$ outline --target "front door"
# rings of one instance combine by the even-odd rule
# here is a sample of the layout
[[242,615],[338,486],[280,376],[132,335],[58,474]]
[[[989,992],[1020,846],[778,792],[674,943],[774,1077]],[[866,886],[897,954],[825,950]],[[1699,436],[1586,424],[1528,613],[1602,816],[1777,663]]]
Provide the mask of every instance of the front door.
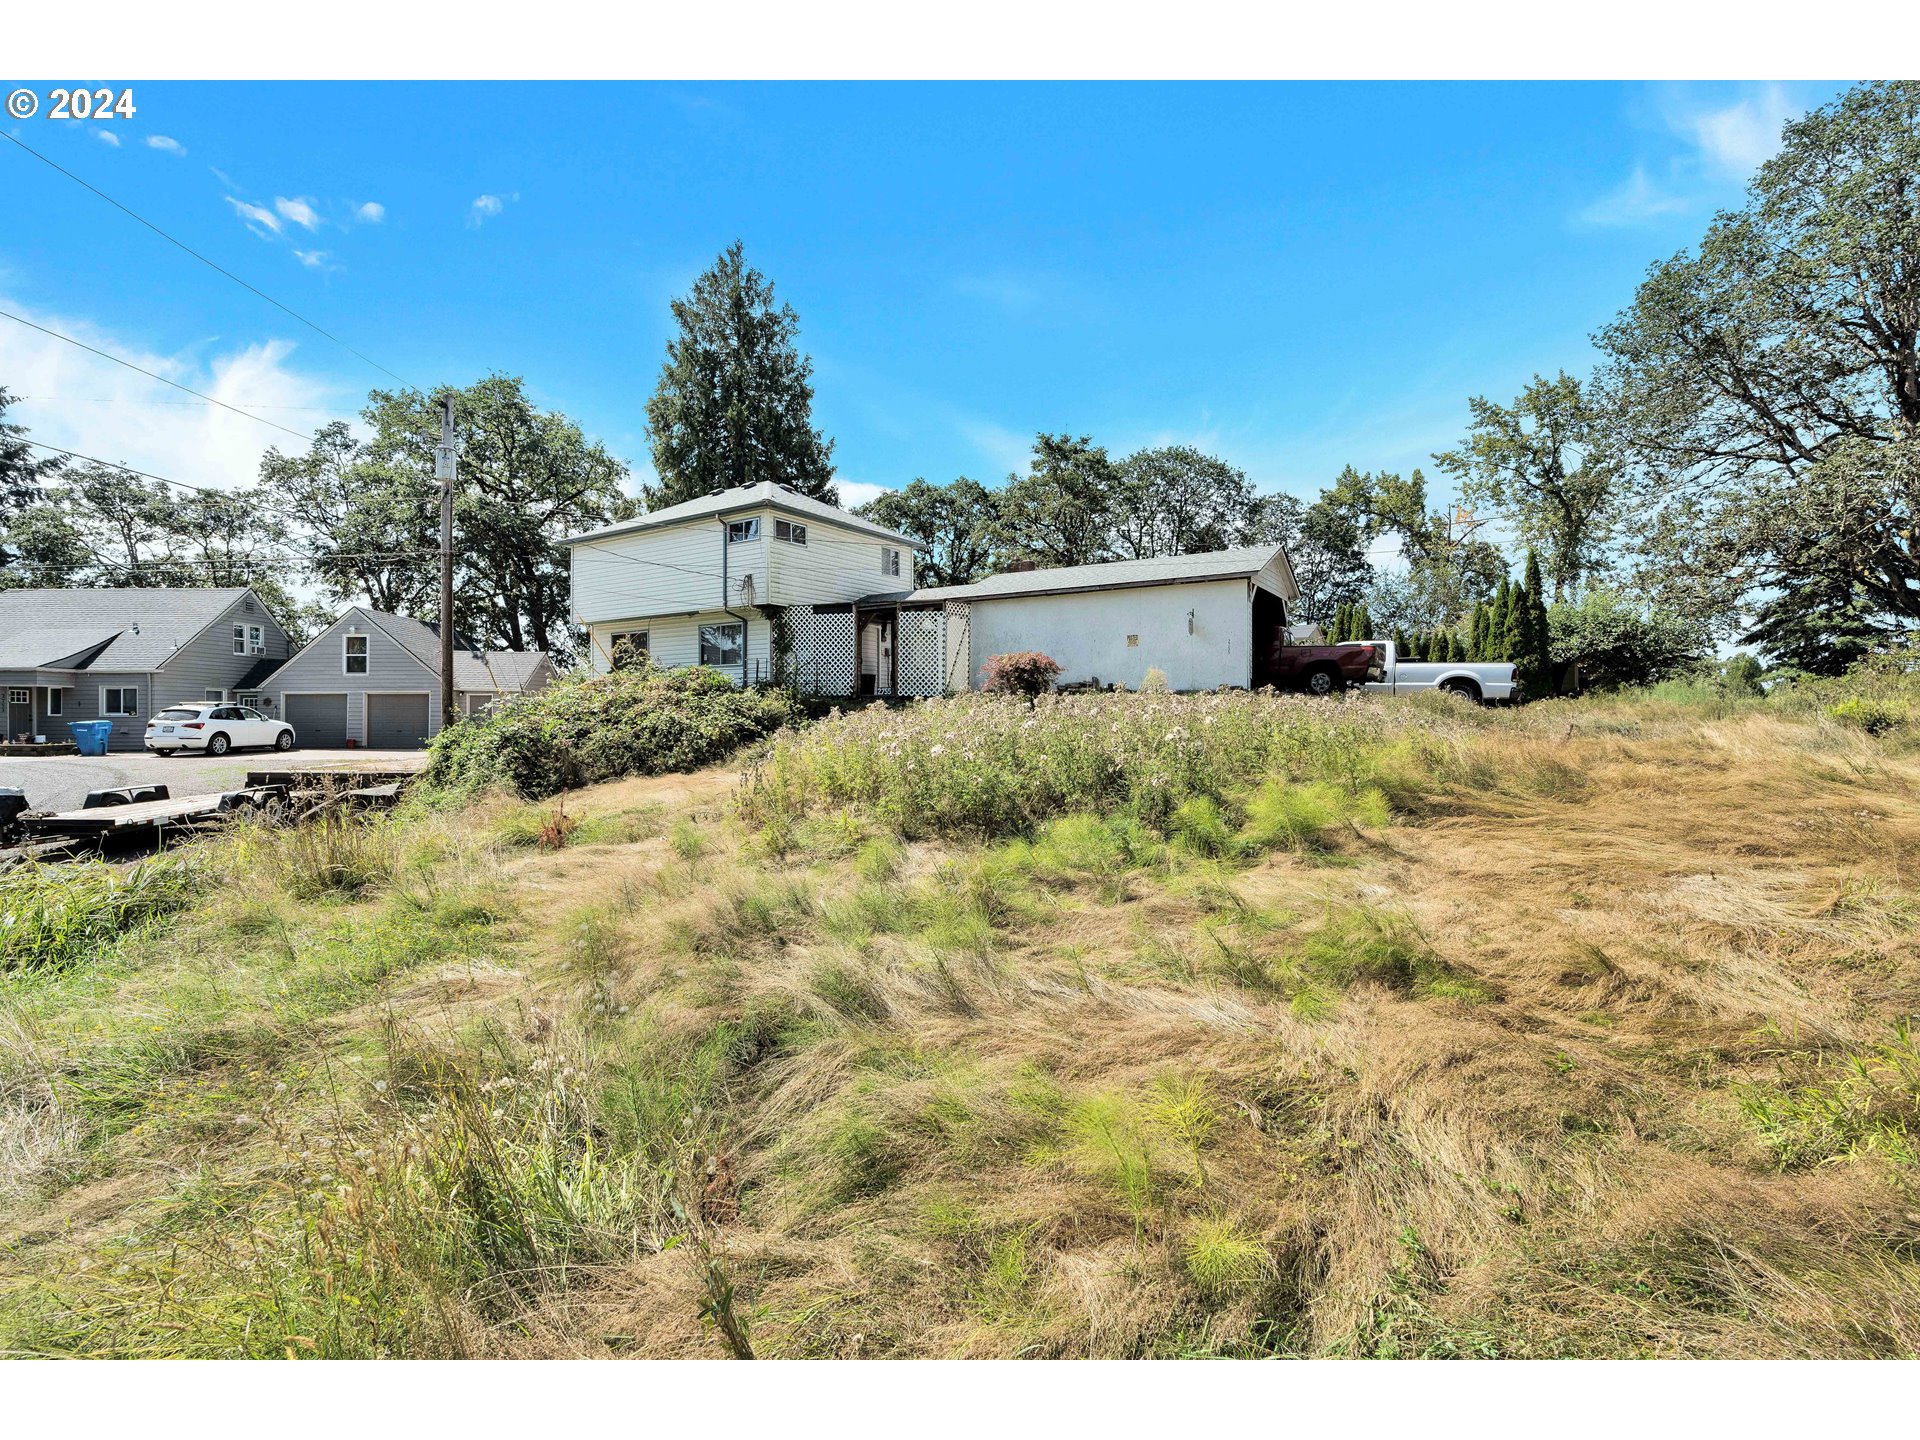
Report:
[[892,611],[862,614],[859,619],[859,636],[858,647],[860,670],[858,691],[863,695],[892,695],[896,688],[895,659],[895,616]]
[[34,708],[32,702],[32,689],[28,687],[9,687],[7,693],[7,725],[5,739],[14,740],[23,737],[31,740],[34,724]]

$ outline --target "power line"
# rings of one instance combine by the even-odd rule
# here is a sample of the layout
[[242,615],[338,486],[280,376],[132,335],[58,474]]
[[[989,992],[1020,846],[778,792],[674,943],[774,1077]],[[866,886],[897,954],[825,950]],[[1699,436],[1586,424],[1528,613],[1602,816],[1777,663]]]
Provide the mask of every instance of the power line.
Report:
[[99,465],[160,483],[203,494],[225,496],[234,492],[194,485],[130,467],[120,463],[103,460],[68,448],[22,439],[20,443],[42,450]]
[[0,316],[57,339],[191,395],[201,400],[280,431],[304,442],[310,441],[310,436],[209,396],[108,353],[7,311],[0,310]]
[[403,385],[418,388],[298,312],[214,262],[122,203],[10,133],[0,131],[1,136],[113,206],[205,265],[294,318],[364,362]]
[[[42,403],[66,403],[139,404],[143,406],[174,406],[183,407],[207,403],[200,400],[169,401],[155,400],[132,401],[125,397],[46,396],[21,394],[14,397],[20,401],[36,400]],[[294,411],[332,415],[336,413],[332,407],[267,404],[248,401],[242,402],[252,409]]]

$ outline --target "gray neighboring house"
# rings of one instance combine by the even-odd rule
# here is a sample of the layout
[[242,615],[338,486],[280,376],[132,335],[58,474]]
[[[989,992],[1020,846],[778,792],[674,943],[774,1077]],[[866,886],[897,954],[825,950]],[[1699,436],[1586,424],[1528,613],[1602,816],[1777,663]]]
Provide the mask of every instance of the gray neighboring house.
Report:
[[5,738],[42,734],[50,741],[71,741],[68,721],[110,719],[110,749],[140,750],[148,717],[168,705],[209,700],[259,703],[258,680],[284,662],[290,647],[285,631],[251,588],[0,589],[0,698],[4,699]]
[[[440,729],[439,636],[437,626],[356,605],[340,616],[329,628],[262,680],[261,689],[278,701],[278,717],[294,725],[300,746],[311,748],[342,747],[350,743],[375,749],[418,749]],[[465,714],[480,714],[501,697],[539,690],[554,680],[558,671],[543,652],[487,651],[456,640],[454,675],[457,707]]]

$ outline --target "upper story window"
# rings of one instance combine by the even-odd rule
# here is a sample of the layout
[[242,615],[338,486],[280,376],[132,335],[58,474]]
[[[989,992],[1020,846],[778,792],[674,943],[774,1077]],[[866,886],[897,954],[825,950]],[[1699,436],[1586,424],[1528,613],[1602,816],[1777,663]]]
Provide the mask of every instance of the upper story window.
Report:
[[264,627],[258,624],[233,624],[232,629],[232,654],[262,656],[265,652]]
[[727,538],[729,543],[736,543],[754,541],[760,538],[760,522],[758,518],[740,520],[727,521]]
[[348,635],[343,637],[344,673],[350,675],[363,675],[368,673],[368,637],[363,635]]
[[882,573],[889,576],[899,576],[901,572],[901,557],[899,549],[890,547],[884,547],[881,553],[881,565]]
[[796,523],[783,520],[775,520],[775,539],[804,546],[807,542],[807,525],[800,523]]
[[246,651],[246,626],[236,623],[232,628],[232,653],[236,655],[244,655]]

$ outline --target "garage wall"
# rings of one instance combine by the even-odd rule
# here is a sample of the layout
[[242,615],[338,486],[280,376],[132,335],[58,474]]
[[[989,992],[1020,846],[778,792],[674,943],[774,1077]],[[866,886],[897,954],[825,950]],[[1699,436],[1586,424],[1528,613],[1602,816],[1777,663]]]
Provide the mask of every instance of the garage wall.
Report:
[[[347,694],[347,737],[356,744],[366,745],[365,696],[370,693],[423,693],[429,696],[429,735],[437,731],[439,718],[438,681],[434,673],[380,629],[376,623],[357,609],[351,610],[300,651],[263,687],[278,699],[281,715],[286,713],[287,696],[292,693]],[[344,637],[351,633],[368,637],[368,668],[365,674],[346,675],[344,669]]]
[[1231,580],[1068,594],[970,600],[972,687],[980,685],[980,669],[991,656],[1019,651],[1042,651],[1061,665],[1061,683],[1097,680],[1137,690],[1149,667],[1162,670],[1174,690],[1207,690],[1223,685],[1250,686],[1251,604],[1246,580]]

